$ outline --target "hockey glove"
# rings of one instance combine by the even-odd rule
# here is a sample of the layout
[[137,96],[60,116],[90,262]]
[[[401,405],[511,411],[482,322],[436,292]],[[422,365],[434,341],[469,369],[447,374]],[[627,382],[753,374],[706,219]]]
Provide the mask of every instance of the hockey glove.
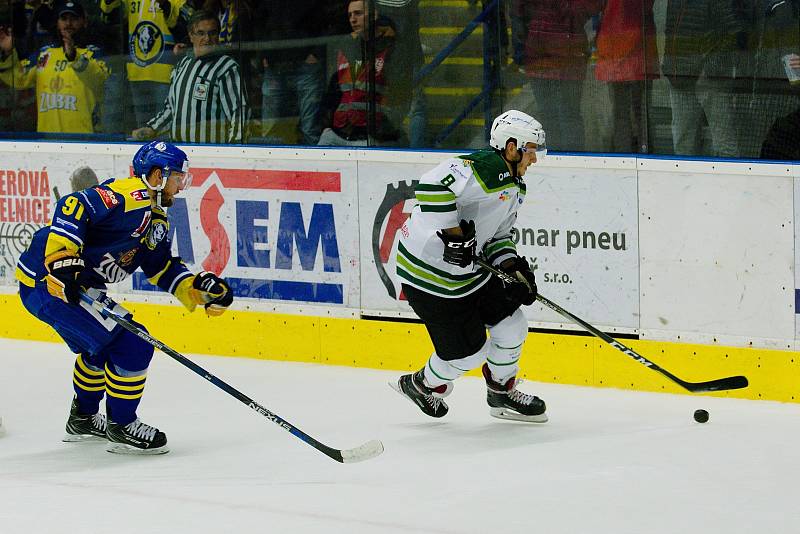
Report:
[[199,304],[204,304],[207,316],[219,316],[233,303],[233,295],[231,290],[227,283],[221,278],[210,272],[204,271],[197,274],[193,280],[193,299]]
[[475,225],[473,220],[468,222],[462,219],[459,224],[463,235],[459,236],[446,233],[442,230],[437,232],[437,236],[444,242],[443,260],[447,263],[455,265],[464,268],[472,264],[476,248],[476,240]]
[[506,289],[511,299],[524,305],[530,305],[535,303],[538,292],[534,274],[527,261],[524,257],[516,257],[500,268],[520,281],[507,285]]
[[77,304],[80,299],[80,286],[77,281],[78,276],[85,269],[85,262],[75,251],[61,250],[50,255],[45,259],[45,263],[48,273],[45,277],[48,292],[53,296],[71,304]]

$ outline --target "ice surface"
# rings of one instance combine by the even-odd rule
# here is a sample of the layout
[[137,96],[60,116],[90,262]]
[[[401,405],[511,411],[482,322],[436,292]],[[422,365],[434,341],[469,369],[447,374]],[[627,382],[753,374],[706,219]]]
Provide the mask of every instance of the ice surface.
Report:
[[[566,533],[800,533],[800,453],[800,405],[618,391],[526,382],[521,388],[547,400],[551,422],[541,425],[499,421],[488,416],[482,380],[461,378],[447,401],[452,409],[444,420],[429,419],[387,386],[387,381],[401,373],[240,359],[191,356],[195,361],[322,442],[338,448],[354,447],[371,439],[381,439],[387,450],[375,459],[351,465],[334,462],[161,353],[154,358],[139,416],[167,433],[172,452],[158,457],[128,457],[105,453],[103,443],[66,444],[60,441],[70,402],[72,356],[65,347],[55,344],[0,340],[0,412],[8,434],[0,440],[0,534],[75,532],[112,534],[199,533]],[[695,408],[708,409],[711,420],[703,426],[691,420]]]

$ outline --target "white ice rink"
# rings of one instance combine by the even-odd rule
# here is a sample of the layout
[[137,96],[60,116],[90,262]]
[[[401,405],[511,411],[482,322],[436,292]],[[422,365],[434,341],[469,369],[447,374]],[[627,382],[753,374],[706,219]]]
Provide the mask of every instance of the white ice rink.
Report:
[[[324,443],[345,449],[374,438],[383,440],[386,453],[362,464],[337,464],[164,355],[155,354],[139,416],[167,432],[172,452],[160,457],[131,457],[107,454],[102,443],[65,444],[60,441],[70,401],[72,355],[61,345],[3,340],[0,344],[0,413],[8,432],[0,441],[0,534],[301,533],[474,533],[511,534],[800,533],[800,406],[796,405],[526,383],[523,388],[546,399],[551,421],[543,426],[500,421],[488,417],[482,379],[462,378],[449,398],[450,414],[440,422],[426,417],[386,385],[400,373],[240,359],[190,356],[198,363]],[[712,418],[706,426],[695,423],[691,415],[696,408],[707,408]]]

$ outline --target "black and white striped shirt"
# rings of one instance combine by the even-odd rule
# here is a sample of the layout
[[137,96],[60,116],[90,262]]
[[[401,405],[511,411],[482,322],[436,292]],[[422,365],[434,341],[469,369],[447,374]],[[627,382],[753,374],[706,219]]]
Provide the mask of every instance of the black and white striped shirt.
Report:
[[241,71],[235,60],[225,55],[208,55],[198,58],[190,51],[172,70],[169,92],[162,111],[146,124],[160,133],[170,127],[172,140],[176,142],[219,143],[243,143],[243,126],[247,111],[246,96],[243,91],[241,81]]

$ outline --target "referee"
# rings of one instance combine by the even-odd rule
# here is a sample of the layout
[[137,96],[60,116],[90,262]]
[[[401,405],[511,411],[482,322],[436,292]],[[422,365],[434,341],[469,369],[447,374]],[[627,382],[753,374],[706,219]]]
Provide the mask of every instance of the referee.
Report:
[[133,131],[132,135],[135,140],[150,139],[170,129],[171,139],[176,142],[207,143],[243,143],[243,127],[247,109],[246,99],[242,88],[240,68],[236,61],[223,53],[219,44],[220,25],[217,17],[209,11],[196,11],[189,21],[189,32],[192,48],[172,71],[168,96],[161,111],[144,126]]

